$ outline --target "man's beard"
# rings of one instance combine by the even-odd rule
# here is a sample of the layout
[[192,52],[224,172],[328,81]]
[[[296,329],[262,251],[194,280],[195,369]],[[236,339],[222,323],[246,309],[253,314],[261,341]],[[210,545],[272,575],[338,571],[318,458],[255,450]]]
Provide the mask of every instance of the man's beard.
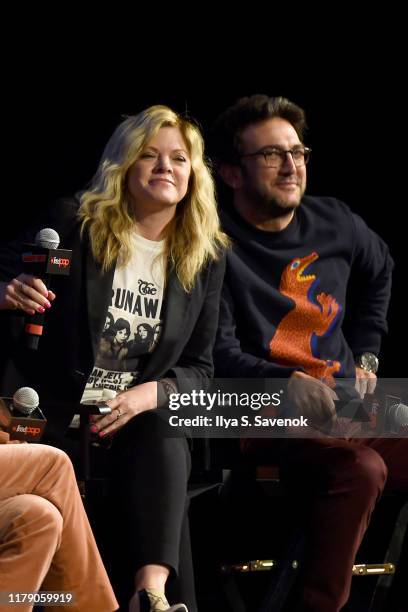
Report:
[[262,205],[263,211],[270,219],[277,219],[286,216],[294,211],[300,205],[300,201],[289,204],[284,204],[280,203],[278,199],[270,199],[266,201],[263,201]]
[[303,193],[301,193],[297,201],[288,203],[279,198],[268,197],[258,192],[252,192],[248,194],[251,202],[252,208],[256,210],[264,219],[277,219],[288,216],[292,212],[297,209],[300,204]]

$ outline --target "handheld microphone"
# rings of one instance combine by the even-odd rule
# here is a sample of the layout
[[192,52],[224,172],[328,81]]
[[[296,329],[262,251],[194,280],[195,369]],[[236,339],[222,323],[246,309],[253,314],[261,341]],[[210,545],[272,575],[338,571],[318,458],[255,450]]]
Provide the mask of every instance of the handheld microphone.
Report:
[[386,395],[380,400],[369,396],[366,402],[366,409],[370,419],[367,429],[375,432],[379,434],[389,434],[404,437],[408,437],[408,406],[402,403],[400,398],[393,396]]
[[12,398],[0,398],[0,424],[10,435],[10,439],[19,440],[29,442],[39,442],[43,434],[47,421],[42,411],[39,406],[39,397],[36,391],[29,387],[22,387],[15,392]]
[[98,415],[102,416],[112,413],[111,408],[105,403],[111,399],[115,398],[117,394],[116,391],[108,389],[102,389],[102,397],[99,399],[83,399],[80,405],[81,439],[82,452],[84,467],[84,474],[89,473],[89,459],[88,450],[89,444],[109,449],[112,444],[112,439],[109,437],[104,439],[99,437],[98,434],[92,433],[89,426],[89,419],[90,415]]
[[13,412],[19,412],[24,415],[27,416],[31,415],[36,409],[39,409],[39,397],[37,392],[33,389],[29,387],[22,387],[15,392],[12,399],[12,405]]
[[[70,266],[72,257],[72,251],[58,248],[60,240],[58,233],[53,228],[44,228],[38,232],[35,238],[35,244],[23,244],[24,250],[22,254],[23,271],[34,276],[40,277],[48,289],[51,287],[51,275],[69,275]],[[44,313],[37,312],[33,315],[26,317],[25,333],[25,343],[27,347],[33,350],[37,350],[44,326]]]
[[403,437],[408,437],[408,406],[399,401],[395,402],[389,403],[385,409],[384,426],[385,431],[391,434]]
[[58,234],[54,229],[48,228],[44,228],[37,233],[35,239],[35,244],[44,248],[49,249],[58,249],[59,244],[60,242],[60,238]]
[[102,395],[100,399],[82,399],[80,404],[80,408],[81,414],[90,415],[105,415],[111,413],[111,408],[105,403],[108,401],[115,398],[117,394],[116,390],[104,389],[102,391]]
[[408,437],[408,406],[395,397],[386,397],[386,404],[384,409],[378,403],[374,402],[371,409],[371,416],[372,428],[374,428],[380,433],[389,434],[402,437]]

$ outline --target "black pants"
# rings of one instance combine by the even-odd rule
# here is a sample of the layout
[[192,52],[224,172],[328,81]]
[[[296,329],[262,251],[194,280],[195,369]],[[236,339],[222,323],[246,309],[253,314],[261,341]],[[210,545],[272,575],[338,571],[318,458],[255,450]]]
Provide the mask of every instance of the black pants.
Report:
[[[103,509],[104,523],[96,535],[108,541],[109,552],[113,554],[113,585],[122,609],[127,611],[129,600],[134,591],[134,576],[137,569],[147,564],[161,564],[169,567],[170,574],[166,587],[167,596],[172,603],[180,601],[186,604],[191,612],[196,610],[195,594],[188,521],[188,506],[187,485],[191,467],[191,459],[186,437],[170,437],[174,430],[168,424],[165,411],[155,410],[142,413],[130,421],[115,437],[111,449],[92,448],[92,475],[109,475],[108,507]],[[72,456],[76,453],[71,446],[64,445],[64,449]]]
[[187,440],[183,437],[170,437],[171,430],[160,410],[143,412],[136,417],[120,432],[111,449],[113,459],[111,498],[114,502],[116,524],[121,534],[119,541],[120,556],[127,557],[126,567],[130,569],[131,587],[134,574],[138,568],[149,563],[162,564],[169,567],[168,596],[173,601],[184,601],[192,611],[196,608],[188,520],[188,505],[187,486],[191,463]]

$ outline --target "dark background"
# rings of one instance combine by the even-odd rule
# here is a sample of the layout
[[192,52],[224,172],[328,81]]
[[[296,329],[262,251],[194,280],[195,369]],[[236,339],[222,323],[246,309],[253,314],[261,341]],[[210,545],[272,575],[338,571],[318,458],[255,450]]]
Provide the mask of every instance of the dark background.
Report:
[[406,215],[405,162],[403,146],[405,99],[402,79],[396,79],[395,62],[378,47],[361,47],[347,56],[333,51],[340,39],[327,40],[312,53],[307,45],[293,42],[288,56],[286,47],[265,45],[254,48],[245,40],[229,41],[221,51],[208,48],[198,57],[195,52],[196,45],[154,39],[157,53],[151,57],[150,49],[135,44],[134,56],[128,54],[124,64],[122,50],[108,45],[105,38],[88,54],[82,56],[75,46],[75,32],[63,59],[50,44],[43,52],[27,50],[21,60],[14,60],[8,74],[4,76],[3,153],[8,163],[3,166],[1,238],[9,238],[30,221],[56,197],[71,194],[85,186],[94,173],[105,143],[124,115],[133,114],[152,104],[165,103],[179,111],[187,111],[201,123],[205,132],[218,113],[241,96],[256,93],[287,96],[306,110],[309,128],[305,142],[314,149],[308,169],[308,194],[335,196],[343,200],[369,224],[389,245],[396,264],[393,294],[389,317],[390,333],[383,346],[380,375],[390,377],[406,377],[405,348],[407,341],[405,319]]
[[[286,15],[279,14],[277,4],[246,3],[240,11],[236,4],[225,3],[226,21],[220,23],[220,7],[201,6],[152,5],[152,15],[144,16],[139,2],[133,8],[122,5],[94,7],[88,20],[80,10],[75,17],[69,16],[67,5],[23,7],[17,4],[13,29],[4,19],[1,80],[2,92],[1,136],[2,162],[0,237],[7,239],[27,224],[56,197],[69,194],[84,187],[93,174],[107,140],[123,115],[137,112],[152,104],[165,103],[180,111],[188,110],[206,128],[220,111],[240,96],[258,93],[286,96],[305,108],[310,128],[305,142],[314,149],[308,169],[308,193],[341,198],[387,241],[396,264],[393,293],[389,316],[389,335],[383,345],[380,375],[391,377],[407,377],[406,273],[407,261],[406,131],[408,100],[406,93],[406,19],[391,6],[361,6],[363,15],[358,17],[356,5],[347,12],[346,6],[333,3],[319,6],[305,5],[306,20],[298,6],[291,4]],[[195,532],[207,537],[209,516],[215,515],[212,505],[207,513],[201,509]],[[179,12],[188,23],[178,31],[173,27]],[[255,516],[254,524],[267,524]],[[211,593],[212,582],[203,585]],[[60,31],[68,26],[66,36]]]

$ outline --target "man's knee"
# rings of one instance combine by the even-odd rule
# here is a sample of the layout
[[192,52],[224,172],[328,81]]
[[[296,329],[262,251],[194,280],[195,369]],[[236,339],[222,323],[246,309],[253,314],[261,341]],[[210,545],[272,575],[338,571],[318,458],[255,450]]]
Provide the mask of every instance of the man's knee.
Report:
[[381,456],[374,450],[367,446],[343,442],[325,441],[323,445],[320,441],[314,445],[309,445],[299,454],[293,453],[286,464],[282,462],[281,469],[281,475],[283,480],[291,481],[302,488],[317,487],[339,492],[343,491],[349,494],[355,494],[362,499],[375,501],[383,490],[387,476],[387,468]]
[[351,445],[348,450],[350,457],[350,476],[358,487],[361,492],[365,492],[368,495],[378,496],[384,488],[387,477],[387,468],[381,456],[374,450],[365,446],[357,446]]

